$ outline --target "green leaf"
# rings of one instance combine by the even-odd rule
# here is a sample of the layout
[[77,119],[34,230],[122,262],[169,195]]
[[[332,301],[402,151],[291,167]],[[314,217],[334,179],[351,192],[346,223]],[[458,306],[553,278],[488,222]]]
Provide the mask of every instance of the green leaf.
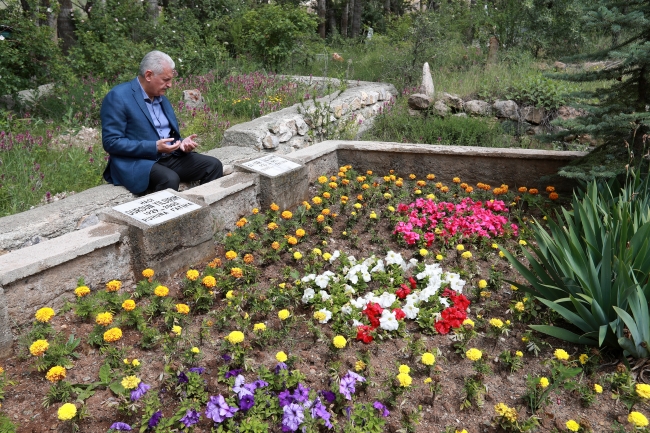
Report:
[[580,344],[589,345],[595,346],[597,342],[590,338],[584,337],[562,328],[546,325],[530,325],[530,327],[536,331],[541,332],[556,338],[571,342],[576,344]]

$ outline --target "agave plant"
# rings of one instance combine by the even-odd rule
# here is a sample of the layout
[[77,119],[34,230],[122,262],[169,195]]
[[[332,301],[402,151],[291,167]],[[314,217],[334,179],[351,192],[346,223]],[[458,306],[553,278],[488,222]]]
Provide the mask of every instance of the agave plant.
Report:
[[[521,263],[511,254],[503,250],[510,263],[527,280],[528,286],[514,283],[530,293],[565,319],[569,328],[545,325],[532,325],[533,329],[561,339],[580,344],[618,347],[624,332],[624,326],[634,321],[638,322],[644,313],[647,325],[647,302],[644,309],[637,307],[639,294],[650,295],[648,276],[650,269],[650,196],[647,189],[648,181],[631,176],[623,187],[616,187],[616,182],[603,183],[591,182],[583,193],[574,193],[572,210],[556,211],[556,222],[549,219],[548,232],[538,223],[532,227],[538,247],[521,248],[530,266]],[[631,301],[636,306],[632,310],[634,318],[630,317]],[[636,351],[642,357],[649,352]]]

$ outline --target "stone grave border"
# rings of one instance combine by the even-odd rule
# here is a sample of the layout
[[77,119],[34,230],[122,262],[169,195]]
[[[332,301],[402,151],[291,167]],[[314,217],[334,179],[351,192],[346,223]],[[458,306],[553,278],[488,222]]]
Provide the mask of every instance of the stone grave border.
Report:
[[320,175],[336,173],[339,166],[350,164],[361,171],[372,170],[379,175],[393,169],[403,176],[412,172],[420,177],[433,172],[441,182],[449,183],[456,175],[469,184],[483,182],[493,185],[508,184],[512,189],[522,186],[543,188],[551,182],[558,191],[569,192],[573,186],[569,181],[554,175],[558,169],[585,153],[569,152],[492,148],[331,140],[316,144],[291,153],[287,157],[301,166],[273,178],[238,165],[233,174],[180,193],[169,191],[199,205],[199,209],[155,226],[147,226],[108,207],[99,212],[99,223],[23,248],[0,255],[0,356],[9,355],[17,329],[31,322],[35,311],[44,306],[60,308],[66,300],[72,299],[78,278],[83,277],[86,284],[95,290],[101,290],[106,282],[113,279],[122,280],[127,287],[135,283],[145,267],[152,267],[159,278],[165,278],[203,260],[213,258],[220,235],[234,228],[236,221],[256,207],[264,208],[274,201],[283,209],[293,209],[309,197],[309,187]]

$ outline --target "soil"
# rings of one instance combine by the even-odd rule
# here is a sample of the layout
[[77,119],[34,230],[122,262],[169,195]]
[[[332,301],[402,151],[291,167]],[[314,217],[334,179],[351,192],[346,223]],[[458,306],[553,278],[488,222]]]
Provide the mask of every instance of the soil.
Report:
[[[385,396],[399,364],[410,364],[413,384],[391,409],[385,431],[396,432],[405,427],[402,423],[403,417],[421,408],[420,418],[414,429],[400,431],[443,432],[448,426],[471,433],[502,431],[493,425],[494,405],[503,402],[519,411],[520,421],[532,415],[521,398],[526,389],[526,375],[551,377],[548,362],[556,348],[564,348],[574,359],[589,349],[536,334],[542,343],[539,355],[528,352],[521,338],[531,322],[516,321],[509,311],[509,302],[524,295],[513,291],[505,281],[518,279],[511,266],[494,251],[480,255],[475,245],[471,245],[475,267],[464,276],[466,280],[465,293],[472,302],[468,317],[477,321],[478,335],[469,346],[481,349],[493,373],[484,375],[486,390],[484,406],[461,410],[464,378],[474,375],[471,362],[456,352],[451,335],[427,334],[413,321],[408,321],[403,337],[392,334],[368,344],[353,340],[339,353],[338,377],[354,367],[361,354],[367,353],[371,362],[362,373],[370,384],[356,398],[370,403]],[[51,384],[45,378],[45,372],[36,371],[24,348],[16,342],[13,356],[0,361],[13,385],[7,387],[1,409],[18,427],[18,432],[68,431],[70,426],[57,420],[58,402],[46,408],[42,402]],[[306,375],[306,385],[318,389],[328,388],[332,356],[328,341],[335,335],[329,325],[317,325],[325,339],[318,341],[306,325],[312,320],[313,310],[296,299],[291,308],[294,317],[293,326],[288,338],[265,347],[248,346],[247,353],[251,367],[262,365],[272,368],[276,365],[275,353],[281,350],[297,357],[294,367]],[[547,405],[537,413],[540,432],[566,431],[565,422],[572,418],[596,432],[610,431],[614,420],[626,420],[627,411],[624,405],[610,398],[609,390],[602,381],[603,375],[614,371],[618,363],[615,353],[602,352],[600,365],[591,376],[581,375],[577,378],[592,387],[595,382],[606,388],[591,407],[582,407],[578,395],[560,388]],[[374,228],[381,235],[379,240],[358,223],[358,242],[339,235],[347,228],[343,211],[332,226],[332,234],[322,236],[314,228],[316,223],[303,226],[308,232],[299,245],[299,250],[305,252],[316,246],[331,252],[337,249],[361,259],[374,254],[383,259],[387,250],[400,251],[406,260],[416,256],[416,251],[396,241],[387,218],[381,218]],[[104,359],[98,348],[88,345],[84,338],[93,328],[92,320],[83,321],[70,311],[53,317],[51,323],[56,331],[81,337],[82,342],[78,349],[79,357],[65,379],[75,384],[95,382]],[[114,421],[123,421],[137,427],[141,414],[129,417],[118,412],[115,406],[118,398],[108,389],[99,389],[85,402],[89,417],[79,423],[80,432],[106,432]],[[124,326],[124,336],[118,345],[127,349],[128,357],[140,359],[142,366],[138,377],[159,390],[165,365],[161,348],[144,350],[139,346],[140,333]],[[203,358],[198,365],[206,368],[204,376],[209,395],[229,393],[224,384],[215,380],[218,369],[224,366],[221,340],[232,328],[215,326],[201,346]],[[263,261],[258,251],[253,251],[259,273],[255,290],[264,291],[282,281],[294,281],[285,277],[285,266],[294,267],[302,276],[307,273],[292,258],[292,253],[285,248],[279,262]],[[441,390],[434,398],[423,381],[428,375],[409,348],[409,341],[420,339],[429,350],[438,349],[436,363]],[[512,329],[509,334],[496,339],[487,335],[486,324],[478,326],[477,316],[512,319]],[[497,357],[505,350],[525,352],[523,368],[513,374]],[[489,297],[478,296],[478,280],[489,278],[491,269],[504,275],[501,287],[491,288]],[[184,271],[161,283],[170,288],[170,296],[182,301]],[[171,393],[161,394],[164,417],[172,416],[179,399]],[[459,267],[460,259],[456,250],[449,247],[441,264],[445,270]],[[275,311],[264,317],[255,317],[254,321],[264,321],[271,330],[282,326]],[[183,329],[196,334],[207,315],[195,315]],[[212,423],[203,416],[193,431],[209,433]],[[436,241],[431,247],[426,262],[430,264],[444,247]],[[219,292],[213,310],[229,309],[224,293]],[[215,242],[215,256],[225,261],[223,242]],[[501,239],[510,251],[518,250],[517,239]],[[548,315],[542,310],[536,321],[548,323]],[[161,330],[166,329],[161,318],[152,323]],[[207,263],[196,263],[193,268],[202,271]],[[280,431],[279,424],[270,422],[273,431]],[[254,380],[254,373],[246,372],[247,380]],[[136,287],[122,287],[122,291],[132,292]],[[342,425],[345,417],[338,413],[337,418]],[[512,222],[521,223],[511,214]],[[178,359],[170,363],[177,366]]]

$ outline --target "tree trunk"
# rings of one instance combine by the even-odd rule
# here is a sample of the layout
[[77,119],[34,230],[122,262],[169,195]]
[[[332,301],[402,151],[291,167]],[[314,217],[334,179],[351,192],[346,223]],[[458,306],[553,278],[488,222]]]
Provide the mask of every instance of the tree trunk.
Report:
[[351,25],[353,20],[353,16],[355,0],[347,0],[349,1],[348,10],[348,25],[346,31],[346,35],[351,38],[353,35],[351,31]]
[[150,18],[154,19],[158,18],[159,14],[158,0],[147,0],[147,12]]
[[349,7],[349,3],[347,0],[344,7],[341,18],[341,34],[343,37],[347,37],[348,31],[348,21]]
[[333,35],[337,33],[337,26],[335,13],[335,9],[332,0],[328,0],[327,11],[328,22],[329,34]]
[[52,30],[52,40],[56,42],[57,40],[57,17],[53,10],[50,0],[41,0],[41,9],[43,12],[43,19],[39,21],[41,26],[49,26]]
[[318,0],[318,20],[319,18],[318,27],[318,32],[320,37],[324,39],[326,36],[326,0]]
[[384,0],[384,14],[388,14],[390,13],[390,9],[391,1],[389,0]]
[[352,23],[351,37],[355,37],[359,36],[361,29],[361,17],[363,9],[363,0],[355,0]]
[[76,41],[74,33],[75,28],[74,28],[72,0],[59,0],[60,4],[60,10],[57,19],[57,34],[59,39],[61,39],[61,45],[63,53],[67,55],[70,48],[74,45]]

